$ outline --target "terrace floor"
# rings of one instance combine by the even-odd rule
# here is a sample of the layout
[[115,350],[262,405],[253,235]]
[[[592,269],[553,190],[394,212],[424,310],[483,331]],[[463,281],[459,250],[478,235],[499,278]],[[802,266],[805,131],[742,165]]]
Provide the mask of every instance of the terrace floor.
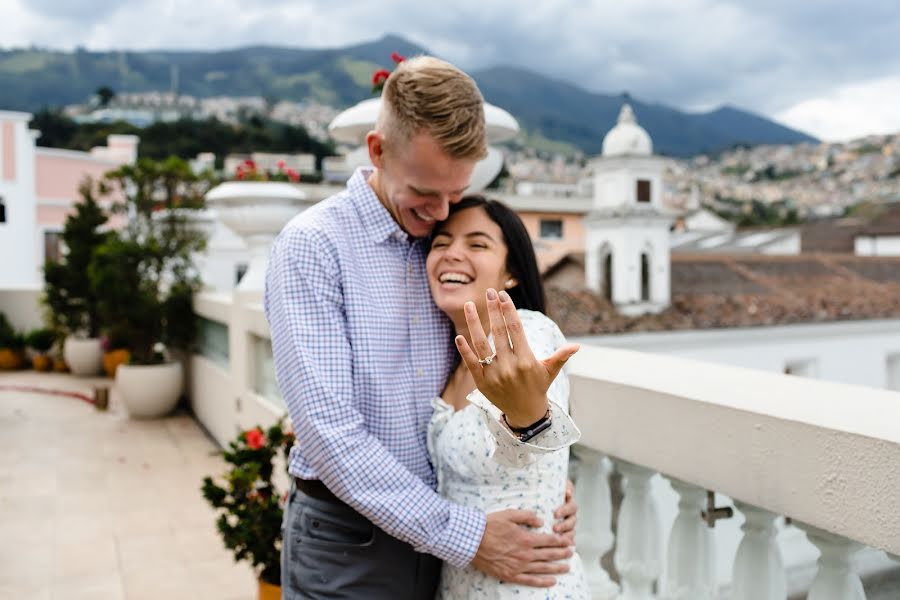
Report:
[[108,412],[97,411],[92,405],[72,397],[10,390],[9,386],[37,386],[46,389],[91,393],[94,383],[111,381],[75,378],[69,375],[16,372],[0,376],[0,599],[89,599],[93,600],[194,599],[254,599],[257,585],[249,565],[235,563],[217,535],[214,512],[199,493],[203,475],[221,475],[226,464],[216,454],[216,447],[188,414],[178,414],[162,420],[137,421],[129,419],[113,392]]

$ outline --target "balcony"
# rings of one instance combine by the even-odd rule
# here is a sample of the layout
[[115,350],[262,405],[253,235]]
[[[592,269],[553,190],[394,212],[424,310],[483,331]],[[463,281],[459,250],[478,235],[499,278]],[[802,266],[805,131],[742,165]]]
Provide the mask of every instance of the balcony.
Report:
[[[652,598],[763,600],[806,597],[813,600],[898,598],[896,584],[878,583],[887,575],[895,582],[900,552],[900,517],[892,504],[900,495],[900,395],[894,392],[620,349],[584,346],[571,362],[572,411],[584,435],[575,449],[572,470],[580,512],[576,544],[586,563],[595,598],[647,599]],[[241,429],[274,422],[286,410],[275,383],[268,329],[258,292],[242,290],[231,293],[203,292],[194,299],[201,330],[198,352],[190,358],[188,389],[195,418],[220,445]],[[16,301],[22,304],[22,291],[15,292]]]

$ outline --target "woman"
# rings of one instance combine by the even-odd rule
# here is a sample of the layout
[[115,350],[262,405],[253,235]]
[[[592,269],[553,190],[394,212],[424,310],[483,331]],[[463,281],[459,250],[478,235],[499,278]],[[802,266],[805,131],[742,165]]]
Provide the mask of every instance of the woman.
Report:
[[[440,493],[452,501],[490,512],[511,508],[534,510],[543,520],[545,531],[551,531],[553,508],[562,504],[568,463],[568,447],[581,435],[568,416],[568,380],[559,371],[578,346],[567,345],[557,326],[544,315],[544,295],[530,238],[519,217],[502,203],[471,195],[452,207],[448,219],[435,227],[426,264],[433,299],[455,324],[457,346],[462,359],[449,378],[441,397],[433,401],[435,409],[429,428],[429,450],[438,475]],[[589,597],[579,557],[570,558],[570,570],[552,588],[542,589],[503,583],[473,568],[457,569],[444,564],[438,595],[442,598],[562,598],[585,599]]]

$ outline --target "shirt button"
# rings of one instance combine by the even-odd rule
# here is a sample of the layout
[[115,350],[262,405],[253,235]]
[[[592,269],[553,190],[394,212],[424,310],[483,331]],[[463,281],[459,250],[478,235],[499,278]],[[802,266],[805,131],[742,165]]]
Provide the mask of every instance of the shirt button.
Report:
[[408,273],[412,273],[413,272],[413,268],[412,264],[408,264]]
[[419,324],[419,317],[417,316],[413,316],[411,320],[412,324],[416,325]]
[[421,378],[424,374],[424,370],[422,368],[418,368],[416,371],[416,375]]

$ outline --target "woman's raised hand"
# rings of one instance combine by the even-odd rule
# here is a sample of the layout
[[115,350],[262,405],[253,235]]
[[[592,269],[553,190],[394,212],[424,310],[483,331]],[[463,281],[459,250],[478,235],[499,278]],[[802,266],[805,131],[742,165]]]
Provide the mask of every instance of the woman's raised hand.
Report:
[[503,412],[509,425],[518,428],[528,426],[543,418],[548,408],[547,391],[566,362],[580,347],[576,344],[567,344],[559,348],[548,358],[541,360],[535,358],[529,345],[515,306],[508,294],[502,290],[499,295],[494,289],[488,289],[486,293],[491,332],[496,350],[496,355],[492,350],[474,303],[468,301],[465,305],[465,315],[472,344],[471,348],[464,335],[456,336],[457,347],[478,388],[484,396]]

